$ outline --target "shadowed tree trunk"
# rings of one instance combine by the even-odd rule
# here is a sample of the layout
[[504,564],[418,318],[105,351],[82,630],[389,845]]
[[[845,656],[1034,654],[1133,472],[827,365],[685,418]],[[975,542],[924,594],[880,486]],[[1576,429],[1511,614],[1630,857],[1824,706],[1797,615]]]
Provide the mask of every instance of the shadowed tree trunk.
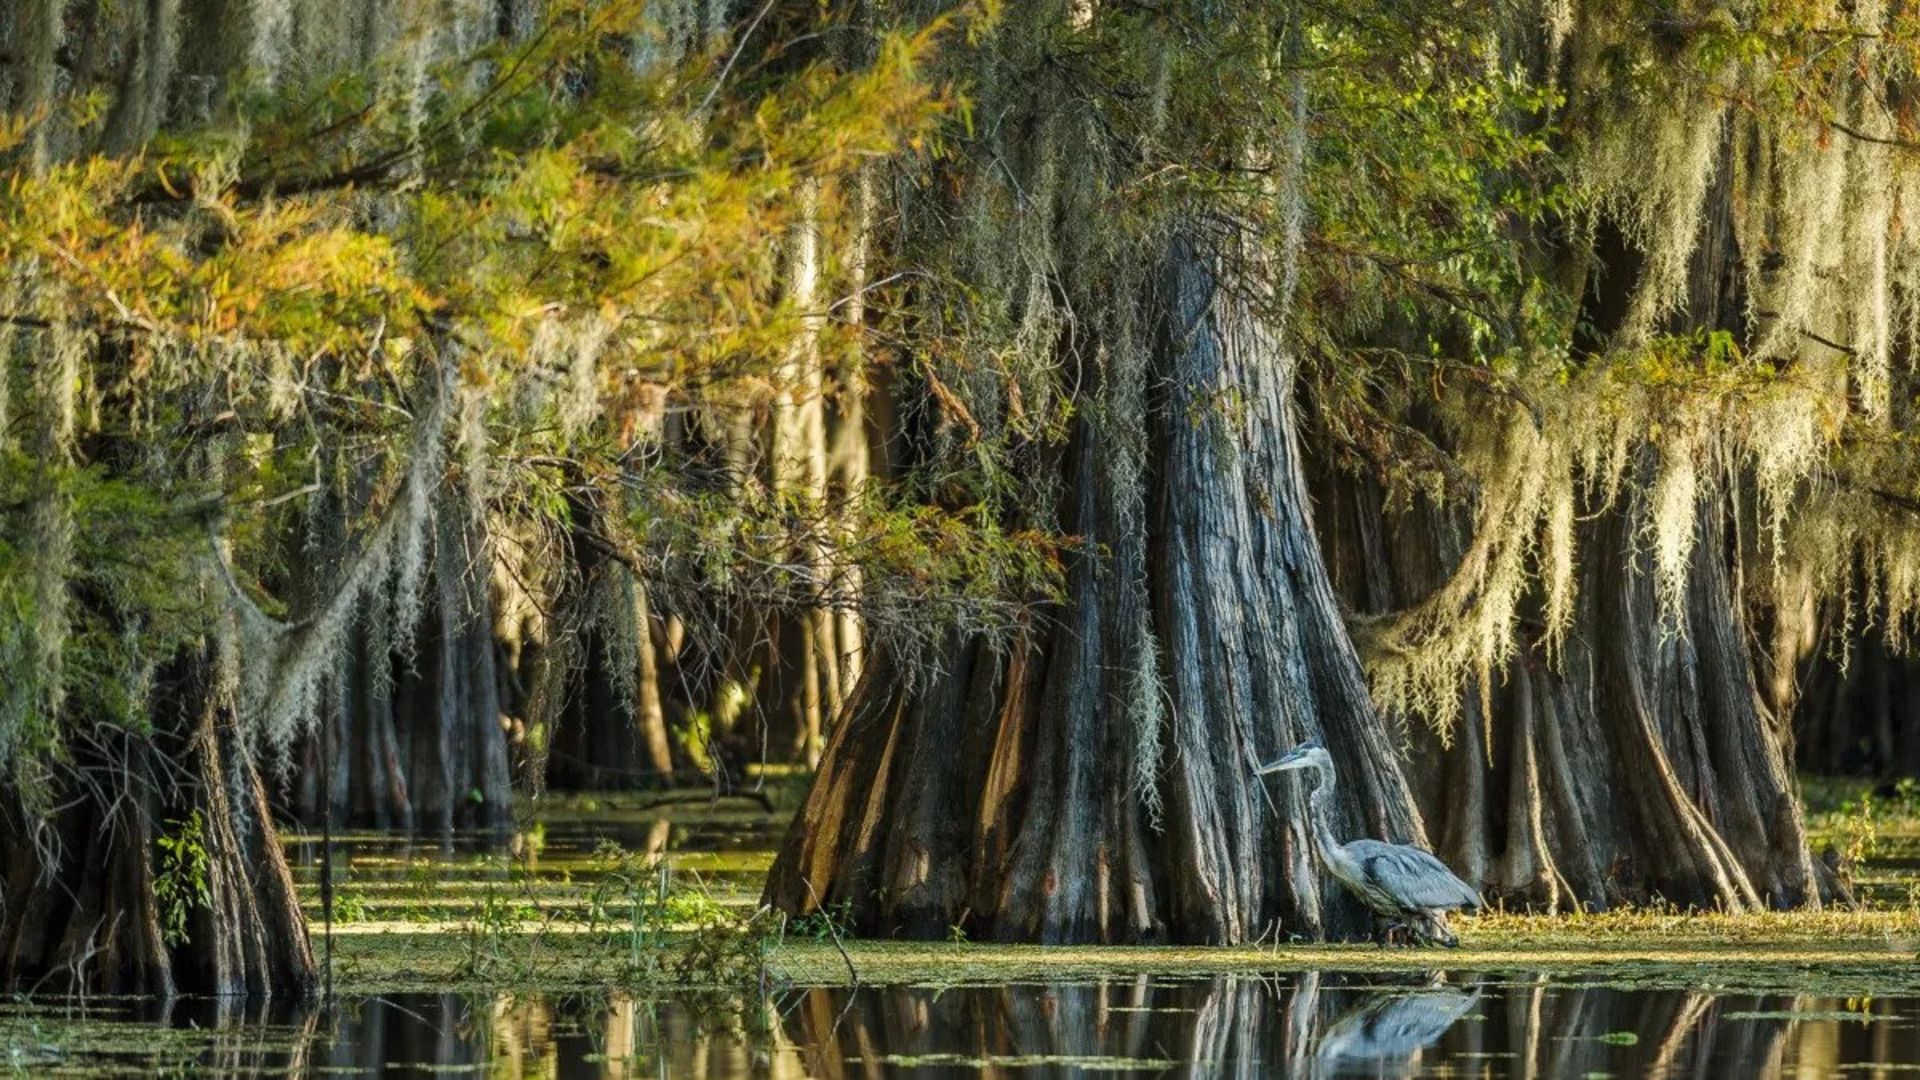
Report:
[[[1661,898],[1681,905],[1740,909],[1818,904],[1837,887],[1810,857],[1786,739],[1759,692],[1733,572],[1741,557],[1726,525],[1733,503],[1725,481],[1703,472],[1681,610],[1663,612],[1653,566],[1642,540],[1657,457],[1643,446],[1613,504],[1583,506],[1577,531],[1580,566],[1575,618],[1560,656],[1550,660],[1530,641],[1523,641],[1504,680],[1487,695],[1491,718],[1470,688],[1451,748],[1416,724],[1417,760],[1429,763],[1414,780],[1441,841],[1438,854],[1489,896],[1526,907],[1603,906]],[[1377,489],[1328,475],[1320,483],[1333,510],[1328,538],[1346,597],[1364,612],[1414,603],[1441,585],[1465,552],[1467,540],[1456,517],[1419,507],[1388,518]],[[1725,328],[1740,310],[1738,261],[1731,225],[1731,180],[1724,176],[1712,189],[1691,267],[1692,295],[1670,332]],[[1594,351],[1623,322],[1639,270],[1637,257],[1609,230],[1601,230],[1600,263],[1581,314]]]
[[151,701],[152,737],[101,724],[92,740],[75,748],[74,766],[52,817],[33,820],[12,796],[0,813],[0,850],[5,854],[0,903],[0,985],[19,990],[172,995],[312,992],[316,974],[304,924],[259,778],[235,738],[232,712],[211,647],[183,653],[157,677]]
[[554,601],[554,624],[532,675],[528,722],[547,743],[542,782],[560,790],[654,788],[669,785],[677,778],[701,779],[687,753],[676,743],[670,717],[691,708],[683,695],[692,691],[679,672],[679,653],[667,621],[656,617],[648,585],[593,536],[595,509],[582,504],[574,509],[582,526],[569,537],[567,578]]
[[[1410,725],[1416,761],[1428,763],[1411,776],[1446,861],[1491,897],[1530,907],[1603,906],[1661,898],[1688,905],[1745,907],[1814,904],[1832,887],[1815,875],[1785,747],[1757,688],[1728,567],[1733,559],[1722,520],[1724,498],[1709,494],[1700,504],[1683,611],[1663,615],[1648,555],[1636,550],[1645,488],[1638,484],[1584,525],[1576,620],[1559,656],[1550,659],[1535,645],[1524,642],[1510,669],[1491,686],[1492,720],[1483,713],[1478,690],[1468,688],[1448,746],[1425,724]],[[1376,554],[1370,571],[1356,578],[1357,560],[1341,567],[1342,591],[1363,611],[1383,600],[1409,604],[1438,582],[1461,551],[1457,528],[1423,509],[1387,517],[1374,496],[1341,479],[1353,497],[1333,498],[1329,548],[1363,551],[1355,535],[1390,534],[1391,559]]]
[[[1787,684],[1797,692],[1789,699],[1799,765],[1811,772],[1891,778],[1920,777],[1920,659],[1890,647],[1884,626],[1876,623],[1843,631],[1844,640],[1818,644],[1819,638],[1809,634],[1801,657],[1791,645],[1775,651],[1789,673]],[[1845,625],[1845,614],[1837,603],[1826,605],[1820,620],[1833,627]]]
[[[311,828],[319,821],[324,797],[336,823],[356,827],[449,831],[456,828],[501,829],[510,823],[512,802],[490,581],[492,567],[485,527],[461,500],[447,500],[436,508],[423,606],[408,649],[388,646],[395,636],[389,602],[362,609],[359,633],[339,657],[323,703],[321,722],[328,725],[324,745],[332,748],[333,760],[324,768],[320,760],[323,742],[319,731],[305,740],[292,800],[296,815]],[[323,777],[332,785],[322,793]]]
[[1700,507],[1684,611],[1662,618],[1651,572],[1636,562],[1634,544],[1642,508],[1629,504],[1596,521],[1582,590],[1592,597],[1584,638],[1592,654],[1590,674],[1594,710],[1634,827],[1614,862],[1626,861],[1617,876],[1632,900],[1657,895],[1676,903],[1736,909],[1820,903],[1793,781],[1756,687],[1727,566],[1730,558],[1722,521],[1725,504],[1715,485]]
[[[1005,653],[953,638],[937,661],[904,671],[899,657],[877,656],[845,725],[834,732],[815,782],[768,880],[767,901],[796,914],[845,903],[864,933],[937,937],[953,924],[1003,940],[1248,942],[1273,929],[1315,936],[1359,927],[1357,908],[1321,882],[1309,861],[1302,793],[1284,782],[1263,794],[1252,764],[1307,736],[1325,734],[1341,766],[1344,829],[1401,841],[1424,838],[1386,732],[1372,708],[1312,533],[1293,427],[1291,365],[1275,333],[1248,304],[1221,286],[1212,256],[1182,237],[1171,243],[1153,297],[1160,325],[1153,372],[1171,388],[1152,408],[1150,511],[1126,498],[1125,416],[1148,416],[1146,377],[1113,376],[1093,391],[1103,405],[1078,421],[1066,460],[1066,529],[1090,541],[1069,575],[1067,600],[1051,620]],[[1158,780],[1157,807],[1141,777]]]

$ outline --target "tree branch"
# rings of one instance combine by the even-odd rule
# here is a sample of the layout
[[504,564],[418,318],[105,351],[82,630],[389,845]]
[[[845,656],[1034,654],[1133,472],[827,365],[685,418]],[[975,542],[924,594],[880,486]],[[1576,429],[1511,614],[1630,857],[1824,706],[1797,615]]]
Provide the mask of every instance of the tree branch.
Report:
[[1866,133],[1836,119],[1827,119],[1828,126],[1856,140],[1873,144],[1882,145],[1920,153],[1920,142],[1873,135]]

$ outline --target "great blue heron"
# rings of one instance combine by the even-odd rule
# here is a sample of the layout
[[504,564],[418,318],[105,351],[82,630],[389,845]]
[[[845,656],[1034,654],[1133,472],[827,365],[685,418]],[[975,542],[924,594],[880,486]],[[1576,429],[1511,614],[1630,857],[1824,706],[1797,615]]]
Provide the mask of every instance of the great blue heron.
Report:
[[1481,897],[1432,854],[1417,847],[1364,838],[1342,844],[1330,829],[1334,803],[1335,772],[1330,753],[1314,738],[1257,769],[1258,774],[1313,768],[1317,774],[1309,798],[1309,815],[1318,854],[1326,869],[1374,911],[1388,921],[1387,934],[1403,926],[1425,941],[1437,941],[1452,948],[1459,941],[1446,924],[1446,912],[1483,907]]

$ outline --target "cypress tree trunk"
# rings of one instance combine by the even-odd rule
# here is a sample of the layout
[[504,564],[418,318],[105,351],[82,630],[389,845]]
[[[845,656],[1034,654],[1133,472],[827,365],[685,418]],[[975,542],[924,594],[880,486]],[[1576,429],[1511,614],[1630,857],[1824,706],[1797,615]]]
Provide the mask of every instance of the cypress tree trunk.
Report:
[[[862,337],[858,348],[844,356],[835,373],[835,408],[830,418],[829,468],[835,512],[851,520],[853,503],[863,494],[872,471],[868,407],[870,391],[868,347]],[[845,322],[860,336],[866,320],[866,297],[874,238],[877,195],[872,167],[861,171],[857,181],[855,230],[844,309]],[[846,693],[859,682],[864,659],[865,630],[858,612],[849,607],[832,615],[839,670],[836,675],[842,698],[831,717],[837,717]],[[851,563],[836,569],[850,595],[859,595],[863,584],[859,566]]]
[[[1795,741],[1801,766],[1815,773],[1858,775],[1881,778],[1920,777],[1920,662],[1890,647],[1882,628],[1874,626],[1847,631],[1847,641],[1810,652],[1797,666],[1799,692],[1790,703]],[[1839,625],[1842,617],[1837,613],[1828,615],[1828,625]]]
[[[1652,901],[1735,908],[1816,904],[1834,888],[1811,860],[1786,745],[1758,689],[1731,575],[1723,495],[1708,493],[1699,504],[1684,610],[1663,615],[1648,557],[1636,550],[1650,457],[1616,506],[1592,513],[1581,529],[1582,568],[1574,626],[1557,658],[1524,641],[1506,675],[1492,686],[1486,715],[1478,692],[1469,688],[1449,746],[1423,724],[1410,725],[1420,769],[1413,779],[1445,860],[1494,899],[1549,909]],[[1389,535],[1393,556],[1350,559],[1341,587],[1357,608],[1378,611],[1383,599],[1406,604],[1442,579],[1461,550],[1457,530],[1424,509],[1389,520],[1369,492],[1336,501],[1330,547],[1360,549],[1359,535]],[[1354,562],[1372,569],[1353,577]]]
[[[1063,466],[1072,498],[1065,525],[1097,552],[1078,559],[1051,635],[1036,631],[1004,653],[953,638],[937,661],[913,666],[881,652],[869,669],[847,723],[833,733],[816,780],[769,877],[766,901],[794,914],[845,903],[863,933],[937,937],[953,924],[1003,940],[1249,942],[1274,929],[1315,936],[1359,927],[1358,908],[1320,880],[1309,861],[1302,792],[1282,783],[1263,794],[1251,766],[1310,734],[1327,736],[1343,775],[1341,828],[1400,841],[1424,837],[1386,732],[1373,711],[1312,533],[1292,414],[1291,364],[1271,327],[1218,280],[1213,256],[1182,236],[1170,243],[1153,304],[1161,324],[1153,370],[1171,389],[1152,411],[1153,508],[1144,516],[1126,496],[1125,416],[1145,416],[1148,379],[1090,372],[1101,408],[1079,420]],[[1165,794],[1157,806],[1144,777]]]
[[1728,572],[1722,497],[1715,492],[1701,502],[1684,612],[1662,620],[1651,574],[1636,564],[1633,537],[1642,519],[1638,505],[1623,506],[1596,522],[1583,590],[1592,596],[1586,631],[1595,714],[1633,827],[1614,863],[1627,896],[1637,900],[1656,894],[1677,903],[1739,910],[1761,905],[1780,907],[1820,902],[1792,778],[1755,684]]
[[645,762],[656,773],[670,778],[677,766],[666,716],[662,684],[663,665],[645,583],[636,581],[632,587],[631,615],[634,627],[635,656],[634,719],[643,748]]
[[554,601],[555,617],[533,679],[528,723],[541,729],[549,743],[541,781],[563,791],[661,787],[672,783],[677,775],[696,776],[684,752],[676,747],[669,725],[669,711],[685,707],[666,687],[680,682],[664,621],[655,618],[647,584],[590,538],[593,509],[580,505],[575,511],[587,525],[570,539],[568,577]]
[[[1429,770],[1417,785],[1442,840],[1439,854],[1495,899],[1550,908],[1653,901],[1736,910],[1818,904],[1837,887],[1811,860],[1786,739],[1759,692],[1733,572],[1741,557],[1725,526],[1733,501],[1724,484],[1702,476],[1684,598],[1678,611],[1663,611],[1651,559],[1639,544],[1658,460],[1655,449],[1642,446],[1614,504],[1583,507],[1577,532],[1581,564],[1575,621],[1558,659],[1523,641],[1502,687],[1486,694],[1491,716],[1471,691],[1451,749],[1426,730],[1416,734]],[[1341,489],[1334,546],[1352,549],[1338,564],[1349,600],[1366,611],[1415,602],[1443,583],[1466,548],[1460,528],[1449,516],[1418,509],[1388,525],[1377,494],[1328,477],[1322,485]],[[1724,174],[1712,189],[1691,265],[1689,304],[1668,330],[1725,329],[1740,309],[1738,259],[1731,226],[1731,179]],[[1586,297],[1581,322],[1600,335],[1587,341],[1595,351],[1625,319],[1640,264],[1616,234],[1602,230],[1599,271]]]
[[[0,885],[0,985],[19,990],[172,995],[177,992],[213,994],[310,993],[316,981],[307,935],[259,777],[236,739],[231,708],[211,645],[179,656],[156,680],[150,711],[154,730],[149,738],[103,723],[93,740],[79,746],[56,812],[43,822],[33,818],[11,790],[0,808]],[[169,854],[163,837],[183,853]]]
[[[511,820],[512,798],[501,692],[503,681],[494,630],[489,543],[484,525],[457,499],[435,507],[429,571],[422,608],[408,648],[393,647],[392,611],[384,599],[360,613],[361,632],[337,661],[320,720],[330,726],[324,742],[317,731],[298,753],[303,765],[291,799],[297,818],[310,825],[318,823],[325,798],[336,823],[357,827],[436,830],[505,828]],[[332,748],[334,760],[324,769],[319,757],[323,745]],[[319,778],[331,775],[332,789],[322,793]]]
[[[1727,907],[1818,905],[1833,885],[1815,876],[1783,731],[1766,709],[1753,668],[1733,569],[1741,556],[1725,525],[1733,504],[1729,486],[1707,472],[1701,483],[1684,605],[1665,622],[1655,597],[1655,584],[1635,545],[1651,483],[1652,452],[1645,452],[1629,478],[1629,498],[1585,528],[1586,572],[1582,584],[1596,713],[1634,813],[1636,834],[1630,858],[1644,889],[1684,904]],[[1669,331],[1735,330],[1743,307],[1740,262],[1732,224],[1733,185],[1728,169],[1708,190],[1700,235],[1690,262],[1688,303]],[[1624,285],[1638,277],[1633,259],[1616,246],[1588,298],[1588,322],[1603,330],[1616,325],[1625,308]]]
[[[809,316],[782,369],[772,408],[770,462],[772,492],[818,513],[826,507],[829,463],[826,411],[826,377],[819,346],[820,316]],[[818,763],[827,718],[838,713],[841,705],[840,670],[837,623],[832,612],[824,608],[770,620],[770,673],[777,676],[770,685],[791,728],[792,756],[812,766]],[[821,307],[821,260],[817,190],[805,187],[798,196],[802,205],[787,240],[789,250],[785,284],[789,303],[806,313]],[[793,557],[817,578],[825,578],[827,553],[822,545],[804,541]]]
[[[1176,714],[1172,798],[1189,809],[1174,818],[1208,824],[1188,837],[1199,872],[1175,878],[1207,890],[1200,905],[1215,921],[1270,907],[1247,853],[1272,849],[1270,819],[1254,813],[1252,762],[1311,735],[1325,735],[1341,777],[1344,834],[1424,843],[1423,828],[1340,616],[1313,528],[1292,410],[1293,365],[1275,333],[1234,297],[1199,252],[1177,242],[1170,265],[1172,398],[1164,412],[1171,438],[1161,498],[1165,566],[1157,578],[1157,608],[1165,620],[1172,706]],[[1319,930],[1319,899],[1309,885],[1304,811],[1294,791],[1285,836],[1274,836],[1286,861],[1267,865],[1268,882],[1283,882],[1274,912],[1289,926]],[[1259,929],[1219,925],[1218,939],[1243,940]]]

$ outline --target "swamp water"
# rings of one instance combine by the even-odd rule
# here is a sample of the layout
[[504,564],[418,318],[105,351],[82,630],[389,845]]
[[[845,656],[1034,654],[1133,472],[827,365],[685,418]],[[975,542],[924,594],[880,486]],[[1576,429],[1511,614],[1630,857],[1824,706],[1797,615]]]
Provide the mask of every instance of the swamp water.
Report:
[[[724,1009],[671,999],[643,1001],[618,996],[403,994],[341,1000],[330,1007],[293,1012],[184,1000],[164,1010],[140,1002],[8,1011],[3,1019],[13,1069],[40,1074],[250,1076],[747,1077],[1183,1075],[1574,1077],[1613,1076],[1885,1076],[1920,1072],[1920,996],[1860,1000],[1619,987],[1579,976],[1474,974],[1452,978],[1297,972],[1199,977],[1135,976],[1086,982],[989,986],[821,987],[775,993],[757,1009]],[[30,1031],[59,1032],[60,1046],[36,1044]]]
[[[1529,967],[1525,946],[1509,961],[1480,958],[1453,971],[1414,971],[1415,964],[1461,962],[1466,954],[1337,950],[1328,969],[1261,971],[1257,960],[1228,971],[1099,971],[1046,954],[996,975],[991,964],[934,962],[913,970],[876,962],[858,986],[844,976],[772,978],[765,993],[658,990],[641,997],[521,981],[518,989],[439,993],[455,981],[432,974],[366,977],[343,965],[342,992],[331,1004],[42,1000],[0,1003],[0,1075],[649,1077],[1109,1076],[1120,1075],[1589,1077],[1594,1076],[1920,1076],[1920,942],[1894,944],[1915,963],[1855,979],[1841,963],[1585,965],[1561,959]],[[505,847],[471,837],[427,845],[369,833],[337,838],[333,862],[342,955],[368,953],[366,942],[443,936],[503,895],[547,914],[585,910],[608,873],[638,857],[714,908],[750,908],[782,827],[765,814],[680,808],[651,812],[599,808],[553,814]],[[1920,846],[1907,838],[1889,845],[1866,873],[1876,905],[1911,904]],[[317,898],[318,843],[295,836],[288,845],[307,900]],[[968,947],[935,946],[927,952],[970,956]]]

